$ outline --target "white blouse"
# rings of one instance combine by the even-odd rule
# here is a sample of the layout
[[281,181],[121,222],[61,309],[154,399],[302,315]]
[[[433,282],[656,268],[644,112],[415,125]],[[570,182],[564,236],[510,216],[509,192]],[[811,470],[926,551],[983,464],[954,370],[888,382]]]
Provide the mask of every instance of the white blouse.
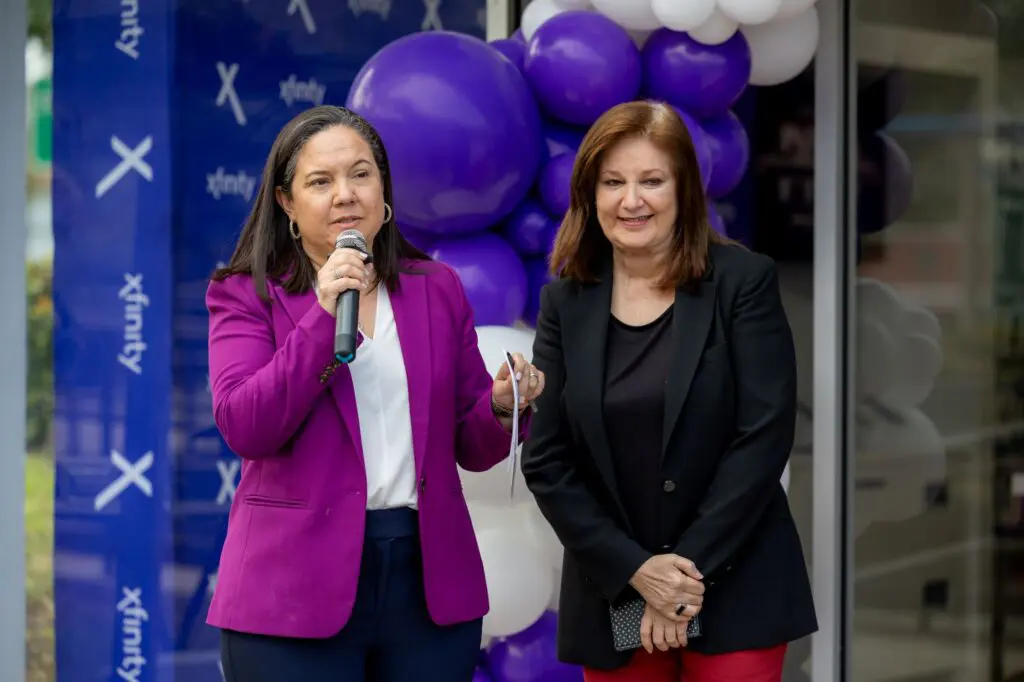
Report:
[[364,334],[355,359],[349,365],[355,392],[367,483],[367,506],[368,510],[417,506],[417,491],[412,429],[406,371],[393,311],[386,287],[382,284],[378,289],[373,339]]

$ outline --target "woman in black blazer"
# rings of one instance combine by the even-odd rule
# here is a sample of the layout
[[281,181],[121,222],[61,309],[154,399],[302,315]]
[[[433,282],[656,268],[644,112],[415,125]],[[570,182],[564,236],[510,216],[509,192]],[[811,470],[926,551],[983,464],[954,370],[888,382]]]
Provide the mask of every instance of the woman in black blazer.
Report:
[[[541,510],[565,547],[559,615],[559,654],[562,661],[584,665],[586,682],[729,682],[780,682],[786,645],[817,630],[816,617],[800,542],[780,480],[794,442],[796,374],[793,338],[781,303],[773,261],[719,237],[709,226],[697,158],[686,126],[670,106],[634,101],[612,109],[595,123],[580,146],[572,180],[571,206],[559,232],[552,256],[552,270],[561,277],[543,289],[532,361],[548,377],[521,460],[525,479]],[[633,605],[642,613],[640,648],[615,647],[610,609]],[[701,634],[687,639],[687,626],[697,615]]]

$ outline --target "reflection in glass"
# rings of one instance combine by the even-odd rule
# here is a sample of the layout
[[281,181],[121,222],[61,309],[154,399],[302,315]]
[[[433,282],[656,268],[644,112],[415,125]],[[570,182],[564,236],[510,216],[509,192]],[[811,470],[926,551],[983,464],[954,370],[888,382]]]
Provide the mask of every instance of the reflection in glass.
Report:
[[1020,159],[1024,85],[1021,50],[1010,29],[1024,18],[1024,4],[957,0],[853,0],[853,60],[858,70],[877,73],[876,85],[858,88],[856,111],[849,116],[859,158],[856,181],[857,244],[850,354],[856,368],[853,470],[856,477],[850,530],[853,535],[850,655],[853,681],[862,682],[1004,682],[1024,673],[1024,594],[1024,552],[1021,498],[1024,493],[1024,407],[1019,398],[1024,387],[1024,355],[1017,332],[1024,291],[1014,276],[1024,255],[1015,244],[1014,225],[1021,221],[1012,196],[1024,196]]

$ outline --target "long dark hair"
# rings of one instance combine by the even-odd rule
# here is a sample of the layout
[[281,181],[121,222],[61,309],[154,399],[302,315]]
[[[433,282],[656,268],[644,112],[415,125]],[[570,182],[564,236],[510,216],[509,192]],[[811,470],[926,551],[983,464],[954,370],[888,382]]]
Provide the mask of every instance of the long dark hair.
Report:
[[[282,281],[287,292],[295,294],[312,290],[317,271],[298,241],[291,237],[288,218],[276,200],[275,189],[279,187],[290,196],[299,154],[305,145],[314,135],[336,126],[345,126],[360,135],[370,147],[382,180],[384,201],[394,207],[391,174],[387,154],[377,130],[360,115],[347,109],[334,106],[319,106],[304,111],[292,119],[279,133],[266,160],[258,192],[231,259],[226,266],[215,271],[211,278],[217,282],[236,274],[250,275],[260,297],[268,301],[267,278]],[[376,235],[372,247],[376,284],[383,282],[390,293],[398,288],[402,260],[430,260],[429,256],[412,245],[399,231],[392,211],[391,216]]]

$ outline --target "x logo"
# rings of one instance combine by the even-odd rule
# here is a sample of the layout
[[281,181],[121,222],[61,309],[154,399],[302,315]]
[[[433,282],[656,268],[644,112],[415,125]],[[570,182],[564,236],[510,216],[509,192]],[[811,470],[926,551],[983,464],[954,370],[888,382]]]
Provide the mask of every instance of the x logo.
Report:
[[307,0],[291,0],[287,10],[288,16],[294,16],[297,11],[300,15],[306,29],[309,34],[315,34],[318,29],[307,4]]
[[217,505],[223,505],[233,500],[236,490],[236,477],[240,469],[241,461],[237,458],[230,460],[217,460],[216,465],[221,478],[221,486],[216,498]]
[[235,89],[234,80],[239,70],[239,64],[234,63],[228,66],[223,62],[217,62],[216,67],[221,79],[222,84],[216,100],[216,106],[221,107],[227,102],[230,106],[237,122],[241,126],[246,126],[247,120],[244,111]]
[[442,0],[423,0],[426,12],[421,27],[422,31],[433,30],[443,30],[443,26],[439,15],[439,11]]
[[98,182],[95,188],[95,197],[100,198],[119,182],[129,171],[134,170],[148,181],[153,181],[153,169],[143,158],[152,150],[152,137],[148,136],[134,149],[130,148],[116,136],[111,136],[111,148],[122,160]]
[[147,452],[134,463],[129,462],[122,454],[115,450],[111,451],[111,462],[122,474],[102,490],[96,497],[94,501],[94,508],[98,511],[105,507],[131,486],[136,486],[146,497],[152,497],[153,493],[152,484],[145,474],[152,466],[154,461],[154,456],[152,452]]

